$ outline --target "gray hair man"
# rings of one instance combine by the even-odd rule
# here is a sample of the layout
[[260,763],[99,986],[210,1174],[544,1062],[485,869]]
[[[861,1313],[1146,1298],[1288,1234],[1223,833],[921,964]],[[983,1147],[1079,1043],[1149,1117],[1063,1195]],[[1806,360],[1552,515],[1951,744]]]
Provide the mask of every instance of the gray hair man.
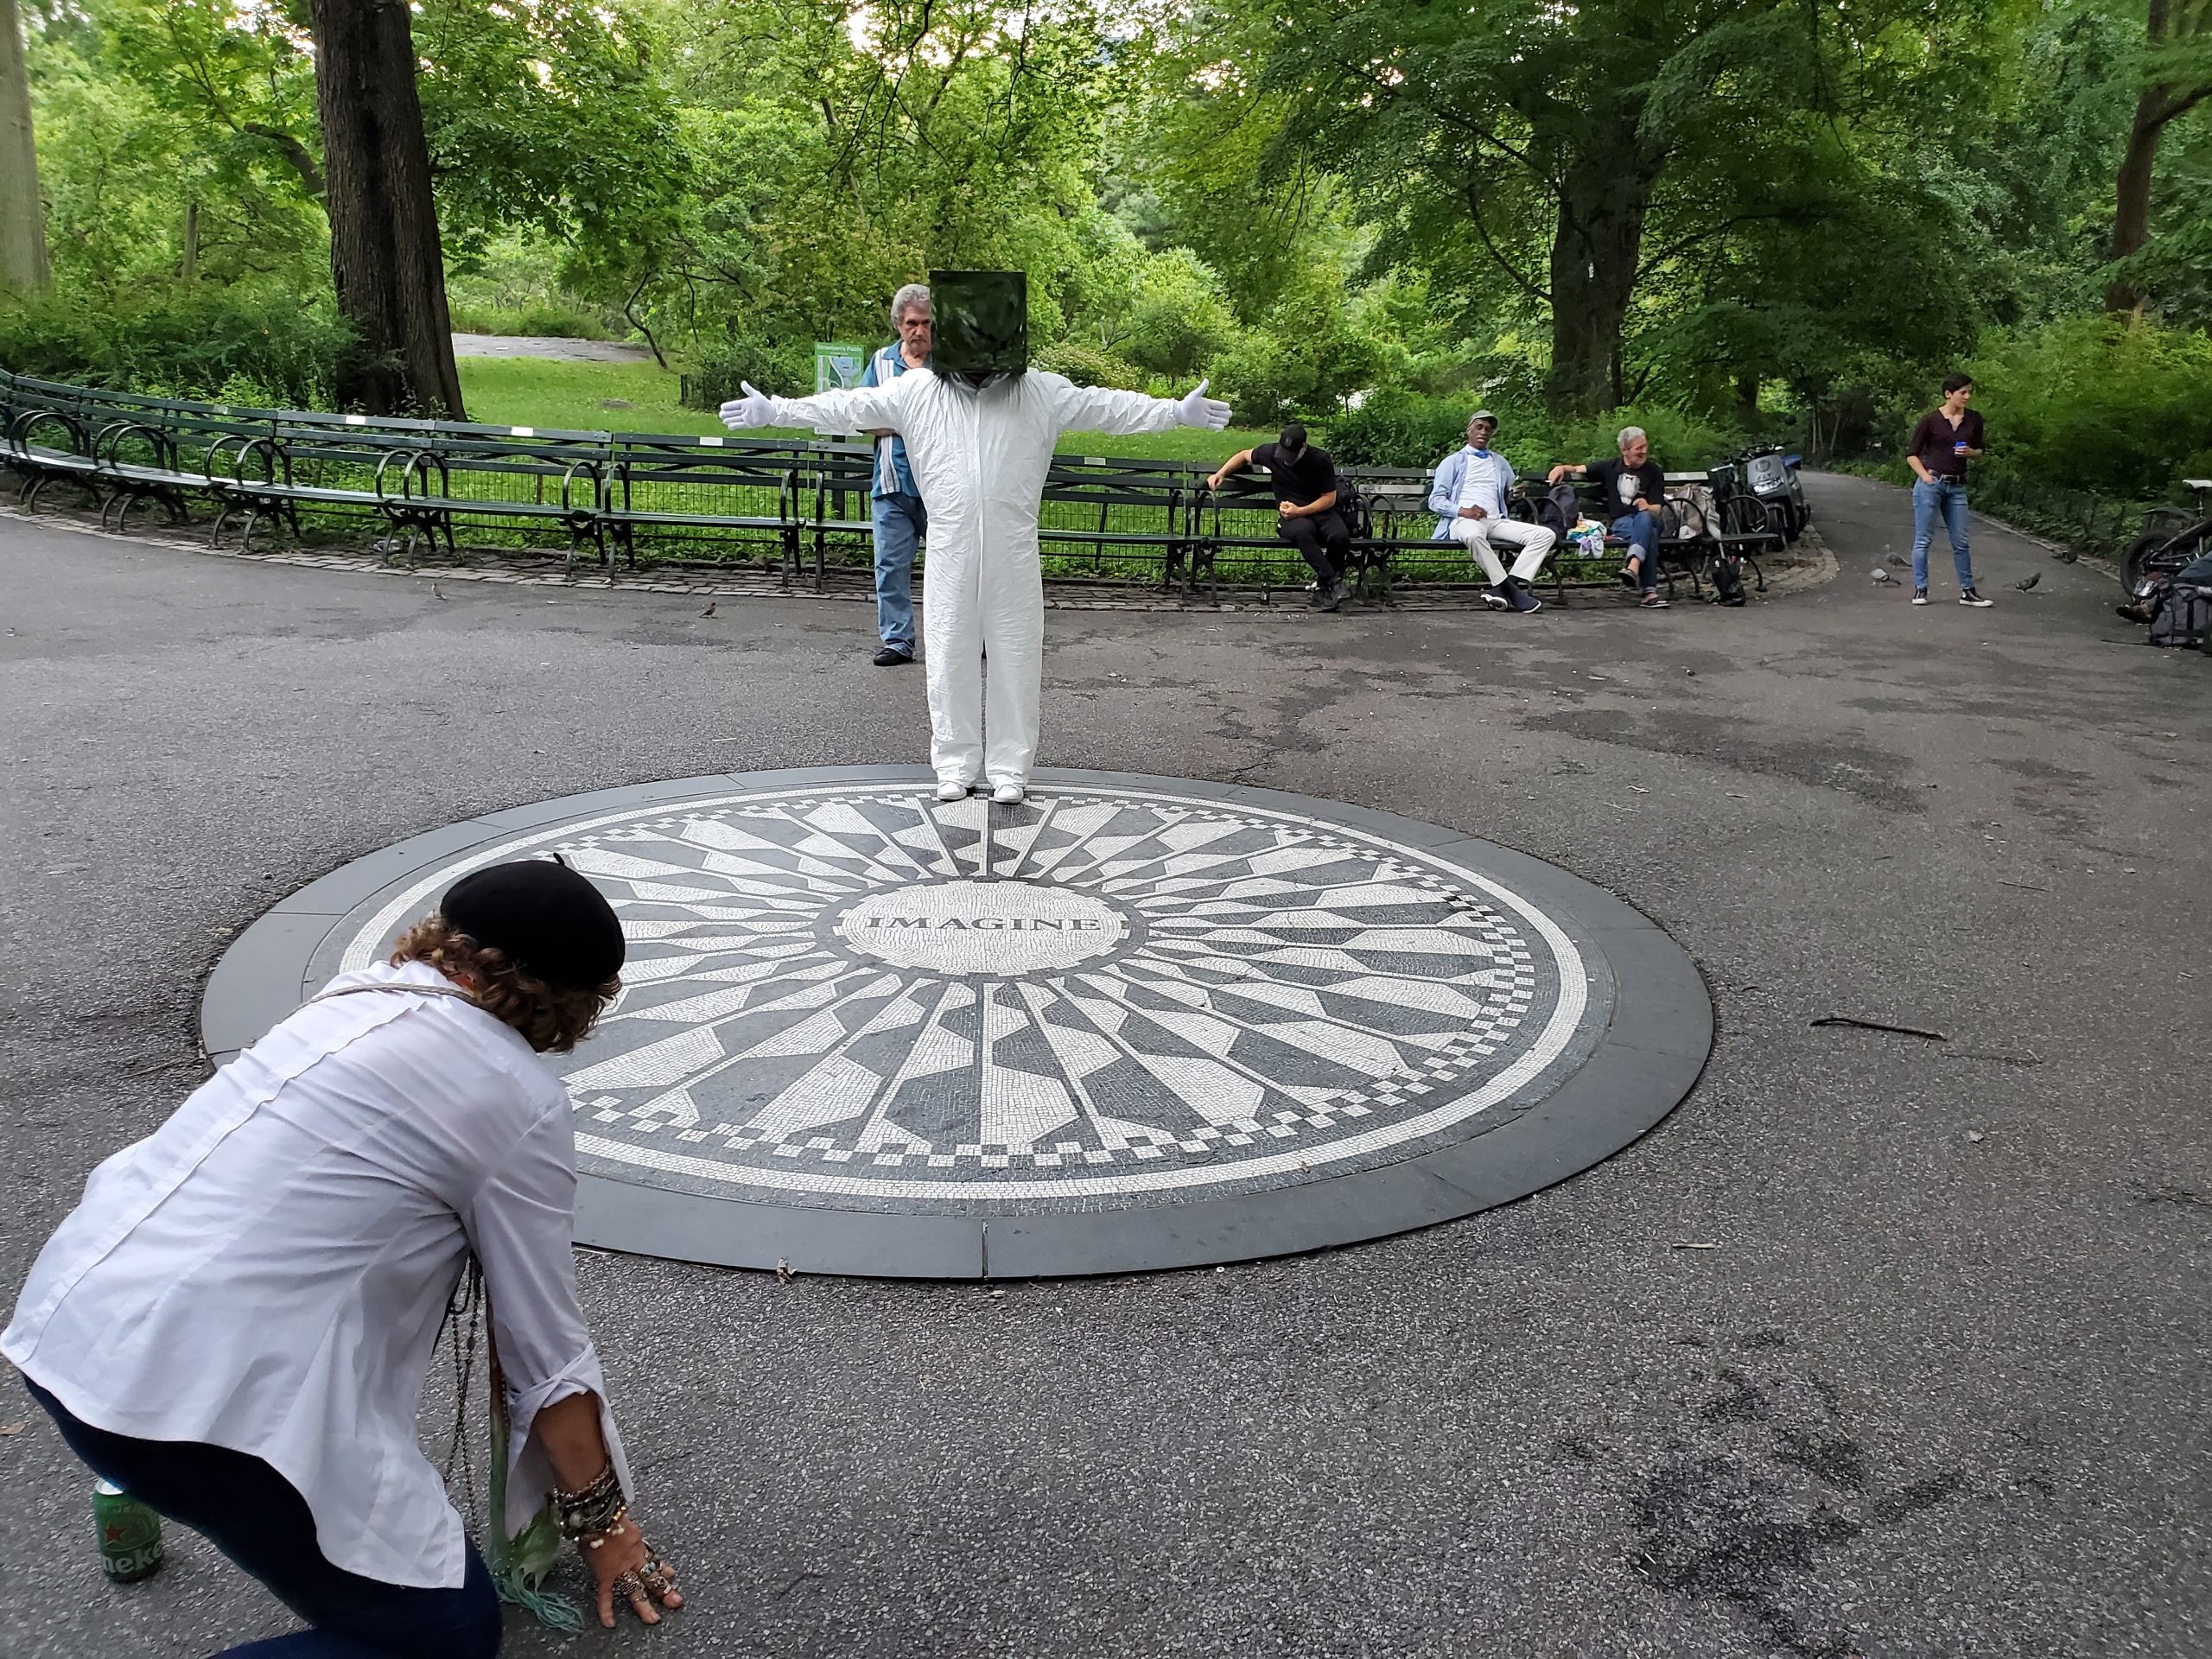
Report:
[[[1475,411],[1468,421],[1465,446],[1445,459],[1435,470],[1427,505],[1440,515],[1433,539],[1455,539],[1472,553],[1491,581],[1484,599],[1493,608],[1531,613],[1541,607],[1529,586],[1556,540],[1554,531],[1542,525],[1512,519],[1508,499],[1516,477],[1509,460],[1489,447],[1499,424],[1497,416],[1484,408]],[[1511,571],[1505,569],[1496,550],[1500,544],[1516,550]]]
[[[889,429],[875,429],[875,466],[871,493],[874,575],[880,645],[873,661],[880,668],[906,664],[914,661],[915,626],[912,585],[912,565],[927,527],[927,511],[914,481],[903,439]],[[922,283],[908,283],[899,289],[891,301],[890,319],[897,339],[874,352],[859,384],[863,386],[887,386],[900,374],[928,365],[933,345],[933,315],[930,289]]]
[[1662,532],[1665,480],[1660,467],[1650,459],[1648,435],[1640,427],[1628,426],[1617,435],[1618,456],[1597,459],[1584,464],[1558,464],[1548,475],[1554,484],[1568,475],[1587,477],[1597,484],[1612,517],[1609,535],[1628,543],[1631,552],[1622,574],[1624,582],[1638,589],[1643,608],[1665,608],[1669,601],[1660,594],[1657,546]]

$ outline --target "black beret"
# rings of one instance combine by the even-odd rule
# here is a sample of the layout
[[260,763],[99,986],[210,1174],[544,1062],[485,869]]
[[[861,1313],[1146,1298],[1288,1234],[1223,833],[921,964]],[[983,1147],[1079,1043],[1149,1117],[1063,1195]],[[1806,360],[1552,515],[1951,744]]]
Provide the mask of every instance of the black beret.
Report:
[[492,866],[464,876],[447,892],[439,907],[446,920],[480,944],[499,950],[527,973],[558,988],[591,988],[619,974],[627,951],[620,924],[611,905],[588,879],[561,862],[529,859]]

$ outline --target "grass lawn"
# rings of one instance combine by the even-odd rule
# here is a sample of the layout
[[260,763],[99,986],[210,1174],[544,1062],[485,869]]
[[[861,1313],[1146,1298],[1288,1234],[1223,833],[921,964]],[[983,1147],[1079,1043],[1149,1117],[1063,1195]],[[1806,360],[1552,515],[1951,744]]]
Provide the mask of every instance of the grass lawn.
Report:
[[[663,434],[709,435],[725,430],[712,412],[683,409],[679,403],[680,375],[652,363],[576,363],[518,358],[463,358],[457,362],[469,419],[480,423],[570,430],[618,430]],[[607,409],[607,399],[627,403],[628,408]]]
[[[458,365],[469,417],[479,423],[571,430],[610,430],[697,435],[722,434],[726,429],[711,411],[684,409],[679,403],[679,374],[653,364],[575,363],[518,358],[461,358]],[[1135,459],[1180,459],[1211,465],[1275,435],[1234,427],[1219,434],[1185,428],[1127,437],[1072,432],[1063,435],[1059,452]],[[771,429],[759,435],[810,440],[814,434]],[[607,409],[608,399],[627,403],[627,408]]]

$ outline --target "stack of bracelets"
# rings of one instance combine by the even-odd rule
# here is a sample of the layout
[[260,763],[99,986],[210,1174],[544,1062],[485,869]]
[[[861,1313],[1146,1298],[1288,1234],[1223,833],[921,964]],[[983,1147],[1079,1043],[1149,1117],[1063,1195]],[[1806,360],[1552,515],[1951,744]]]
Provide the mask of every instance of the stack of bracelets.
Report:
[[[582,1488],[573,1491],[555,1488],[552,1496],[556,1521],[561,1533],[588,1551],[597,1551],[609,1541],[624,1537],[628,1530],[627,1504],[611,1459],[601,1472]],[[675,1574],[640,1537],[646,1560],[642,1567],[620,1573],[612,1584],[615,1592],[631,1597],[663,1600],[675,1587]]]

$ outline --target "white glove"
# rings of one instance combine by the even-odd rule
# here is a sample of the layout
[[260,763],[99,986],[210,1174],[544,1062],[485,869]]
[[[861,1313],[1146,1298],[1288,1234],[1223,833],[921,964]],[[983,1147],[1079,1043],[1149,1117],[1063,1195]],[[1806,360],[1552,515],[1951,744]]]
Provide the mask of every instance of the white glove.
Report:
[[1191,427],[1222,429],[1229,424],[1231,410],[1228,403],[1205,397],[1210,380],[1203,380],[1177,404],[1179,424]]
[[723,424],[733,429],[766,427],[774,423],[773,400],[754,388],[747,382],[741,381],[745,397],[728,402],[721,405],[719,414]]

